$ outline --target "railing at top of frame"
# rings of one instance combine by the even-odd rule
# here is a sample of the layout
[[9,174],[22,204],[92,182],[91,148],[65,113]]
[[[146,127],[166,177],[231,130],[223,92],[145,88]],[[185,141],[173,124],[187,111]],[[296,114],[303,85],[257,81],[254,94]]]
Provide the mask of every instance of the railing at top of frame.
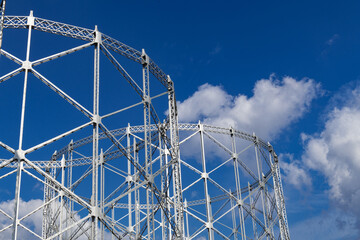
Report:
[[[231,128],[227,128],[202,124],[204,131],[224,135],[230,135],[232,134],[236,137],[243,139],[247,141],[256,143],[261,147],[269,151],[272,147],[267,143],[259,138],[255,134],[251,135]],[[92,157],[82,157],[80,158],[75,158],[71,160],[66,160],[66,166],[70,166],[74,167],[92,164]],[[61,161],[45,160],[43,161],[32,161],[35,165],[41,168],[61,168]],[[200,130],[200,125],[198,124],[186,123],[178,124],[179,130],[184,131],[191,131],[195,132]],[[92,136],[89,136],[82,139],[75,141],[71,144],[71,149],[73,150],[88,144],[92,142]],[[104,155],[105,162],[122,156],[122,152],[115,150]],[[125,135],[127,131],[127,127],[111,130],[110,132],[115,136],[120,136]],[[138,126],[130,126],[129,128],[130,133],[140,133],[144,131],[144,126],[140,125]],[[69,149],[69,145],[64,147],[57,152],[56,159],[59,160],[61,159],[62,155],[66,154]],[[150,132],[157,133],[158,129],[156,125],[150,125]],[[19,162],[15,161],[6,166],[12,168],[16,168],[18,163]],[[101,133],[99,136],[99,140],[107,138],[105,134]],[[0,164],[9,160],[6,159],[0,159]],[[24,168],[29,168],[25,163]],[[141,145],[141,142],[137,143]]]
[[[90,42],[95,41],[95,30],[88,29],[71,25],[53,21],[40,18],[34,17],[34,24],[32,25],[33,29],[41,31],[59,35],[82,40]],[[101,40],[103,45],[108,48],[115,52],[120,54],[136,62],[141,64],[142,62],[141,52],[123,43],[104,34],[101,34],[102,38]],[[5,16],[3,28],[7,28],[24,29],[29,27],[28,16]],[[149,69],[152,74],[166,87],[170,87],[168,81],[168,77],[156,63],[151,59],[149,59]]]

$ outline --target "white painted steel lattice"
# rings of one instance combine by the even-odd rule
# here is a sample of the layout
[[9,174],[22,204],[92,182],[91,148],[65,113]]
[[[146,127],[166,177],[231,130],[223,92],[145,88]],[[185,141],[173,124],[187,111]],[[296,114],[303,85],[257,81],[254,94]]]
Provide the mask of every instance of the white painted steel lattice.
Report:
[[[178,124],[174,83],[144,51],[138,51],[100,32],[97,27],[92,30],[34,17],[32,13],[28,16],[3,16],[6,1],[2,1],[1,8],[2,21],[0,35],[3,29],[23,29],[28,32],[25,59],[21,59],[17,54],[7,50],[7,34],[14,30],[5,30],[0,59],[0,88],[22,76],[21,106],[18,110],[20,117],[19,134],[11,132],[11,136],[17,138],[18,144],[11,144],[3,138],[7,133],[0,133],[0,145],[3,149],[0,156],[0,186],[9,192],[0,196],[0,238],[27,239],[244,239],[290,239],[279,167],[278,159],[271,145],[262,141],[254,134],[249,135],[231,128],[225,128],[201,124]],[[30,82],[42,83],[42,91],[49,91],[71,108],[71,113],[62,112],[53,117],[53,129],[61,129],[68,116],[74,126],[50,137],[48,132],[40,129],[31,135],[27,144],[23,144],[26,138],[27,116],[32,114],[27,108],[27,100],[33,91]],[[91,82],[73,77],[52,81],[68,69],[54,72],[45,70],[48,62],[56,62],[84,51],[90,51],[93,64]],[[56,39],[72,39],[77,46],[33,60],[31,50],[36,43],[33,39],[34,30],[48,33],[39,37],[59,35]],[[111,74],[116,76],[110,81],[117,81],[129,88],[120,93],[121,102],[112,101],[114,110],[103,113],[102,102],[104,98],[112,99],[118,97],[101,91],[110,75],[102,70],[104,62],[116,70]],[[71,89],[65,86],[70,82],[73,86],[78,84],[85,89],[92,85],[91,102],[76,101],[77,98],[85,99],[90,93],[77,96]],[[138,64],[125,70],[126,58]],[[11,61],[17,66],[12,69],[4,61]],[[0,106],[5,112],[9,110],[6,103]],[[36,116],[42,118],[51,113],[44,112]],[[31,222],[40,215],[41,222]],[[42,135],[46,136],[46,140],[38,141]],[[161,120],[164,111],[168,116]],[[29,192],[32,186],[38,187]],[[71,65],[78,64],[74,60]],[[130,123],[124,126],[125,121]]]

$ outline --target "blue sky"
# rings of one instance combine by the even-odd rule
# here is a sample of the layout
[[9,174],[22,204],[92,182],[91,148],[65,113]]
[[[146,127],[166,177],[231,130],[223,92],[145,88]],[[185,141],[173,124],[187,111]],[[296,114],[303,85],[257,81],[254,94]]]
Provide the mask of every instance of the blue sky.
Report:
[[[291,235],[293,239],[358,239],[360,227],[360,173],[360,153],[357,149],[360,143],[359,131],[360,117],[360,90],[359,85],[360,39],[359,16],[360,5],[359,1],[226,1],[186,1],[182,2],[160,1],[69,1],[37,1],[7,0],[7,15],[28,15],[30,10],[34,10],[34,16],[89,28],[98,25],[100,31],[139,50],[143,48],[174,81],[180,112],[180,120],[197,122],[197,118],[210,123],[231,124],[248,131],[255,131],[266,140],[271,141],[283,162],[285,194]],[[220,105],[213,105],[200,109],[201,100],[203,95]],[[190,117],[183,109],[190,109],[194,114]],[[310,225],[312,236],[302,235],[308,230]],[[11,49],[17,49],[15,43]]]

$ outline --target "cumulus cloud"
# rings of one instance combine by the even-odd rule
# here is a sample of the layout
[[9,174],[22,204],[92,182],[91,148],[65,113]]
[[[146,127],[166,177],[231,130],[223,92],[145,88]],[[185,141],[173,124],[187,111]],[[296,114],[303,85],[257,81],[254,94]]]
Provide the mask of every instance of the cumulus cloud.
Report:
[[[41,235],[42,223],[42,211],[40,210],[31,215],[23,220],[22,222],[24,225],[38,234]],[[20,218],[24,216],[29,213],[32,209],[36,209],[38,207],[42,205],[43,201],[39,199],[35,199],[27,201],[20,200],[19,207],[19,216]],[[8,214],[8,215],[13,216],[14,206],[14,200],[5,201],[0,203],[0,209]],[[21,227],[19,227],[19,239],[37,239],[36,237]],[[2,214],[0,214],[0,229],[2,229],[12,223],[12,222],[9,218]],[[11,228],[2,233],[2,239],[11,239],[12,233]]]
[[312,181],[308,171],[307,170],[299,160],[294,160],[294,159],[293,155],[289,154],[280,154],[279,158],[280,160],[280,166],[284,173],[284,179],[287,184],[291,184],[296,187],[294,188],[301,189],[304,187],[311,187]]
[[[21,221],[22,224],[37,234],[41,236],[42,234],[42,230],[43,208],[40,208],[38,211],[32,214]],[[23,217],[30,212],[39,207],[43,204],[43,199],[33,199],[26,201],[20,199],[19,208],[19,218]],[[9,200],[7,201],[0,202],[0,209],[7,214],[13,218],[14,212],[14,208],[15,200]],[[19,226],[18,239],[39,239],[32,234]],[[13,223],[8,217],[1,213],[0,214],[0,229],[4,228]],[[12,228],[9,228],[0,234],[0,239],[12,239]],[[105,233],[105,239],[111,239],[111,235],[107,230]],[[55,202],[54,211],[60,206],[60,202]],[[75,220],[80,220],[80,215],[76,214],[73,216]],[[81,240],[88,239],[84,234],[77,239]],[[88,221],[85,225],[84,229],[88,229],[90,225]],[[67,210],[63,209],[64,217]]]
[[195,93],[187,99],[178,103],[179,119],[180,122],[194,122],[201,120],[205,123],[223,126],[227,127],[231,126],[240,130],[244,130],[250,132],[255,132],[261,137],[268,140],[274,138],[284,129],[292,123],[302,117],[309,108],[312,101],[321,94],[321,86],[313,80],[306,78],[299,80],[289,77],[284,77],[281,80],[272,75],[267,79],[262,79],[256,82],[251,97],[241,94],[234,96],[230,95],[220,86],[214,86],[209,84],[205,84],[199,87]]
[[325,177],[330,187],[330,191],[329,196],[335,205],[346,212],[354,214],[357,218],[357,225],[360,230],[360,190],[359,186],[360,178],[360,95],[360,89],[358,86],[355,90],[347,91],[347,101],[340,107],[334,107],[329,113],[326,120],[324,128],[320,133],[312,135],[303,134],[302,137],[304,144],[305,151],[302,157],[303,162],[311,169],[322,173]]

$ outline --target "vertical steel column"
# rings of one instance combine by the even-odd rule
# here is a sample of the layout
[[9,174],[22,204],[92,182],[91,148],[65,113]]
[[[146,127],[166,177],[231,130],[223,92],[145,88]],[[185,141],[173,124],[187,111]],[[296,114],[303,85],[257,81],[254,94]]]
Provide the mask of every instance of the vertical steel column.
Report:
[[190,231],[189,226],[189,222],[187,209],[188,207],[187,201],[185,198],[184,205],[185,218],[186,224],[186,239],[188,240],[190,239],[190,235],[189,233]]
[[142,61],[143,83],[143,90],[144,112],[144,129],[145,151],[145,173],[148,184],[146,191],[147,216],[147,240],[155,239],[154,213],[153,191],[153,187],[154,181],[152,174],[152,161],[151,138],[151,131],[150,127],[151,123],[151,105],[150,90],[149,83],[150,85],[149,72],[149,58],[144,49],[142,49]]
[[[250,210],[251,214],[255,216],[255,204],[252,197],[252,192],[251,194],[252,189],[249,182],[248,183],[248,190],[249,194],[248,192],[250,203]],[[254,235],[254,240],[257,240],[258,239],[257,234],[257,230],[256,223],[254,218],[252,218],[253,231]]]
[[[52,209],[49,202],[51,199],[51,191],[53,191],[49,185],[50,185],[50,183],[48,179],[46,177],[44,180],[44,205],[43,210],[42,229],[42,236],[44,239],[48,237],[48,234],[50,226],[50,217],[48,217],[52,215]],[[48,174],[53,177],[54,176],[50,173],[53,173],[53,168],[51,164],[48,164],[48,165],[45,169],[46,174]],[[52,156],[51,160],[56,160],[56,156],[57,152],[55,151]]]
[[18,164],[17,171],[16,183],[15,198],[14,217],[13,224],[13,228],[12,239],[15,240],[17,239],[18,232],[19,216],[19,212],[20,194],[21,181],[23,166],[23,159],[19,158],[17,160]]
[[245,228],[245,223],[243,211],[243,202],[241,192],[240,173],[238,159],[238,157],[236,149],[236,143],[233,128],[230,128],[230,131],[232,143],[232,150],[234,165],[234,171],[236,187],[237,196],[236,196],[238,200],[237,200],[236,204],[238,207],[239,211],[239,215],[240,221],[239,220],[241,235],[241,239],[244,240],[246,239]]
[[[57,229],[56,222],[56,218],[52,211],[56,208],[55,201],[54,201],[50,203],[51,200],[55,198],[55,191],[56,191],[53,187],[51,182],[46,178],[45,177],[44,192],[44,206],[43,213],[42,234],[42,238],[46,238],[56,233]],[[56,167],[51,163],[55,163],[57,159],[57,151],[55,151],[52,156],[51,161],[49,165],[46,170],[46,173],[50,175],[51,177],[55,179],[56,177]]]
[[[100,212],[102,218],[103,216],[104,211],[105,187],[105,178],[104,159],[104,155],[102,147],[100,150],[99,166],[100,164]],[[102,223],[100,228],[101,232],[101,238],[102,240],[104,239],[104,235],[105,227]]]
[[[268,147],[270,155],[270,161],[272,165],[271,167],[272,171],[274,188],[275,194],[277,211],[279,219],[280,230],[281,238],[283,240],[290,240],[290,234],[287,219],[284,196],[282,186],[280,171],[278,160],[278,158],[271,145],[268,142]],[[273,157],[273,162],[272,160]]]
[[[67,166],[68,174],[67,183],[68,189],[72,190],[72,167],[73,161],[72,163],[73,155],[73,140],[71,140],[68,146],[67,153]],[[67,201],[67,208],[68,210],[66,212],[66,228],[71,225],[70,219],[72,219],[73,207],[73,202],[71,198],[68,198]],[[66,239],[68,238],[67,233],[66,233],[65,237]]]
[[27,90],[27,84],[29,71],[31,70],[31,65],[29,61],[30,54],[31,38],[32,28],[34,24],[34,20],[33,13],[34,12],[30,11],[30,16],[29,14],[27,22],[28,30],[27,51],[26,52],[26,59],[22,66],[25,70],[24,84],[23,93],[22,105],[21,116],[20,132],[19,139],[19,150],[22,150],[23,136],[24,121],[25,113],[26,98]]
[[19,139],[19,145],[14,157],[18,162],[16,182],[15,197],[14,217],[13,226],[13,231],[12,236],[13,240],[16,240],[18,234],[19,214],[20,194],[21,178],[23,167],[23,161],[25,158],[24,151],[22,150],[23,138],[24,121],[27,89],[28,75],[30,69],[31,71],[31,66],[29,60],[30,54],[31,36],[32,28],[34,24],[34,19],[32,10],[27,20],[28,30],[27,50],[26,53],[26,60],[23,65],[25,72],[22,103],[21,116],[20,128]]
[[93,150],[92,157],[93,155],[92,164],[92,194],[91,201],[92,211],[91,236],[92,240],[97,238],[97,232],[99,212],[98,203],[98,184],[99,146],[99,125],[101,121],[99,114],[99,68],[100,60],[99,62],[100,54],[101,33],[98,31],[97,26],[95,26],[94,57],[94,83],[93,106]]
[[263,176],[262,167],[262,163],[260,159],[259,158],[259,141],[258,137],[254,134],[253,134],[255,146],[255,154],[257,166],[258,178],[259,183],[260,187],[259,192],[260,190],[261,197],[263,214],[264,222],[265,229],[263,230],[266,232],[268,231],[267,216],[267,211],[265,205],[265,198],[264,194],[265,184]]
[[266,178],[264,174],[262,172],[262,180],[264,184],[263,185],[264,198],[265,202],[264,201],[266,211],[266,215],[268,226],[268,234],[272,236],[273,236],[273,224],[271,222],[272,218],[271,217],[271,209],[269,203],[268,194],[268,190],[266,184]]
[[[168,223],[168,230],[167,232],[169,237],[168,238],[168,239],[172,239],[172,229],[170,221]],[[169,153],[168,149],[165,149],[165,165],[168,165],[169,161],[168,162],[168,157],[170,153]],[[170,179],[167,179],[167,185],[168,183],[167,190],[167,197],[170,198]],[[170,201],[167,201],[167,206],[166,204],[167,210],[169,213],[171,208],[170,204]],[[165,169],[166,175],[167,176],[169,176],[169,167]]]
[[204,189],[206,205],[206,211],[207,221],[206,226],[208,230],[208,239],[210,240],[214,240],[213,220],[212,215],[211,202],[209,193],[208,188],[208,175],[206,167],[205,151],[204,140],[203,126],[204,125],[199,122],[199,130],[200,136],[201,150],[202,168],[203,172],[201,177],[203,178],[204,184]]
[[[230,197],[230,201],[232,212],[231,210],[232,214],[232,218],[233,228],[233,232],[234,240],[237,240],[238,238],[237,222],[236,219],[236,212],[234,206],[236,206],[236,200],[234,205],[234,202],[232,194]],[[231,189],[229,189],[230,194],[231,193]]]
[[0,7],[0,50],[2,46],[3,30],[3,26],[5,15],[5,10],[6,0],[1,0]]
[[[47,234],[46,234],[48,227],[48,221],[47,221],[50,209],[48,205],[48,201],[50,200],[49,196],[50,192],[49,193],[50,189],[48,185],[48,181],[46,177],[45,179],[44,188],[44,205],[43,209],[42,228],[42,236],[45,240],[47,238]],[[50,166],[47,166],[45,169],[46,174],[50,174]]]
[[[161,192],[164,197],[165,198],[161,200],[165,200],[165,207],[166,207],[168,202],[167,197],[168,196],[165,191],[164,191],[167,186],[167,178],[166,171],[162,171],[161,174]],[[160,168],[161,170],[164,165],[164,154],[165,148],[164,150],[162,145],[161,138],[161,134],[159,131],[158,137],[159,147],[158,145],[159,151],[159,158],[160,164]],[[166,239],[166,220],[164,210],[165,209],[161,208],[161,225],[162,239]]]
[[[114,206],[115,205],[112,205],[111,209],[112,223],[112,228],[114,232],[115,219]],[[114,234],[111,234],[111,240],[114,240],[115,238]]]
[[137,187],[139,183],[139,178],[140,178],[139,174],[140,174],[135,166],[138,165],[138,151],[135,137],[133,137],[133,141],[134,157],[135,162],[134,169],[134,178],[135,183],[134,187],[138,189],[135,190],[134,192],[135,204],[135,210],[134,208],[135,214],[135,238],[136,240],[139,239],[140,235],[140,195],[139,188],[137,188]]
[[[62,240],[63,235],[62,230],[63,232],[63,218],[64,200],[64,194],[63,190],[60,190],[59,195],[60,193],[60,215],[59,230],[60,234],[59,236],[59,240]],[[64,186],[65,186],[65,158],[63,154],[61,161],[61,185]]]
[[128,187],[128,227],[127,231],[130,233],[134,232],[133,231],[132,218],[132,195],[131,191],[130,191],[133,179],[132,178],[131,168],[132,166],[130,159],[131,159],[131,153],[130,132],[130,123],[128,123],[128,126],[126,130],[127,142],[127,179],[126,179]]
[[171,156],[173,163],[172,165],[173,169],[174,199],[173,198],[174,204],[174,211],[176,228],[174,233],[175,233],[177,239],[182,239],[184,232],[184,217],[182,191],[181,174],[179,150],[179,144],[178,121],[178,115],[175,94],[174,86],[173,82],[168,75],[168,90],[169,110],[170,128],[171,148],[172,146],[171,152]]

